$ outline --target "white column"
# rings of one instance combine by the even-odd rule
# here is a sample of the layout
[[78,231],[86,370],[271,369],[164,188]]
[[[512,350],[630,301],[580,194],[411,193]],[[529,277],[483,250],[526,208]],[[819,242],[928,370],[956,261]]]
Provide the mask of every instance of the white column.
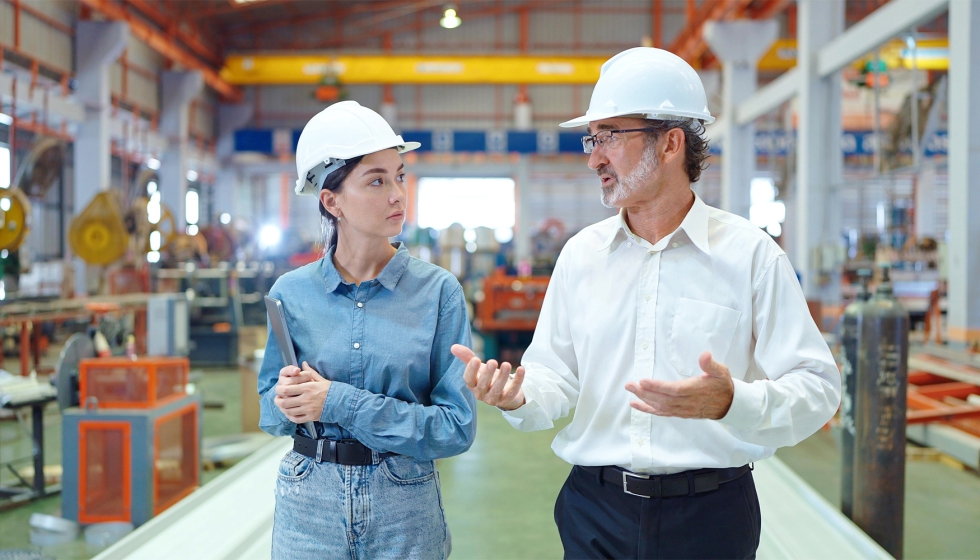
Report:
[[188,170],[189,138],[189,102],[203,89],[203,76],[200,71],[181,72],[161,71],[161,104],[159,132],[168,141],[168,146],[161,159],[160,175],[160,189],[162,201],[174,214],[179,231],[183,231],[186,224],[185,217],[185,200],[187,188],[186,174]]
[[[110,70],[113,63],[118,59],[128,42],[129,32],[128,24],[120,22],[79,21],[76,28],[76,48],[77,86],[75,97],[85,108],[85,121],[79,124],[73,147],[74,177],[73,205],[75,215],[79,214],[100,191],[110,188],[110,169],[111,159],[110,126],[111,99]],[[87,294],[86,278],[86,263],[77,257],[74,262],[76,295]]]
[[842,133],[841,118],[841,89],[839,72],[822,79],[817,72],[817,54],[820,49],[844,29],[844,0],[798,0],[798,62],[801,78],[797,141],[797,161],[795,247],[791,255],[794,267],[801,275],[806,298],[833,304],[840,301],[840,264],[834,256],[841,253],[839,212],[834,195],[842,177],[843,158],[840,143]]
[[254,111],[252,104],[219,104],[218,109],[218,137],[215,148],[215,152],[219,167],[216,176],[214,195],[214,206],[216,214],[228,213],[233,217],[241,215],[242,197],[238,196],[243,179],[241,175],[236,169],[233,161],[234,151],[234,132],[243,127],[251,120]]
[[949,218],[948,246],[949,266],[948,307],[948,333],[951,340],[959,343],[980,344],[980,219],[976,219],[980,212],[980,108],[971,96],[980,94],[980,5],[970,0],[951,0],[949,11],[949,38],[950,54],[949,77],[949,151],[948,155],[949,181],[948,214]]
[[772,20],[757,21],[742,20],[729,22],[708,22],[705,26],[704,36],[713,51],[723,61],[723,116],[721,209],[748,218],[750,203],[750,185],[755,173],[756,161],[754,123],[738,124],[735,112],[737,105],[752,96],[757,88],[757,62],[776,38],[778,24]]
[[528,155],[521,155],[515,167],[516,199],[517,197],[515,227],[513,243],[514,247],[514,261],[519,270],[519,274],[526,271],[521,270],[522,266],[531,264],[531,243],[532,229],[534,225],[530,220],[530,194],[531,188]]

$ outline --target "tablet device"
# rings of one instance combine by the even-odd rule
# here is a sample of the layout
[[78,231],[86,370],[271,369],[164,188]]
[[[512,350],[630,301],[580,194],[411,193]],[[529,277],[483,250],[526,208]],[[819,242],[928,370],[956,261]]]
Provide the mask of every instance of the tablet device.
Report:
[[[281,360],[285,366],[290,365],[300,367],[295,352],[288,330],[285,318],[284,310],[280,300],[266,296],[265,302],[273,333],[275,337],[280,353]],[[314,438],[318,437],[314,422],[310,421],[303,424],[310,437]]]

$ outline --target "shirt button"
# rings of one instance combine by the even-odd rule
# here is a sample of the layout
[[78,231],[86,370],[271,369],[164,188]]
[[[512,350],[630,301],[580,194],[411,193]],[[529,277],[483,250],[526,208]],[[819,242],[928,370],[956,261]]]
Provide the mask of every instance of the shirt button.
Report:
[[354,349],[358,349],[360,348],[360,344],[355,342],[353,345]]
[[632,241],[631,243],[630,241],[627,245],[628,247],[632,247],[633,245]]
[[359,308],[363,308],[364,306],[365,305],[361,302],[357,302],[357,307]]
[[678,243],[674,242],[676,243],[672,243],[672,247],[674,248],[678,247]]
[[646,445],[646,441],[643,439],[638,439],[637,441],[637,445],[641,446],[645,446]]
[[648,343],[644,343],[643,342],[642,347],[644,350],[648,348]]
[[651,296],[650,294],[646,294],[645,296],[645,300],[649,301],[651,300]]

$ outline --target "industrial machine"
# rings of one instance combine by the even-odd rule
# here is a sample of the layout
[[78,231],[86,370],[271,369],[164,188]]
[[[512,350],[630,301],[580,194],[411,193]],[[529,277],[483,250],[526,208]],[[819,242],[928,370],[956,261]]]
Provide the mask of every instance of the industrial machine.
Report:
[[78,402],[83,406],[63,408],[63,468],[62,513],[64,517],[85,524],[112,521],[126,521],[138,526],[177,502],[200,484],[201,403],[199,397],[186,392],[190,363],[183,357],[107,358],[87,358],[87,345],[77,341],[59,365],[60,388],[70,394],[59,395],[59,402],[74,403],[74,393],[71,389],[71,372],[78,370]]

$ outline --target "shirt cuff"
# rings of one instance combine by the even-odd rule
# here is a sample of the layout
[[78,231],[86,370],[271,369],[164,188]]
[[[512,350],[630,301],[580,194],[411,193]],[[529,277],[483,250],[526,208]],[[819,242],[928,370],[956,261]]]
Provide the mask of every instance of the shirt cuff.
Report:
[[763,381],[749,383],[733,378],[734,391],[732,403],[726,415],[718,421],[738,430],[749,430],[757,427],[764,416],[763,412],[765,404],[766,393]]
[[504,418],[515,428],[525,430],[547,429],[551,423],[546,413],[540,403],[540,399],[537,389],[531,384],[527,383],[527,378],[525,378],[525,384],[523,388],[525,397],[525,404],[518,408],[510,411],[502,411]]
[[332,381],[326,396],[320,419],[321,422],[335,424],[346,427],[352,423],[355,408],[358,400],[357,389],[350,385],[342,382]]

